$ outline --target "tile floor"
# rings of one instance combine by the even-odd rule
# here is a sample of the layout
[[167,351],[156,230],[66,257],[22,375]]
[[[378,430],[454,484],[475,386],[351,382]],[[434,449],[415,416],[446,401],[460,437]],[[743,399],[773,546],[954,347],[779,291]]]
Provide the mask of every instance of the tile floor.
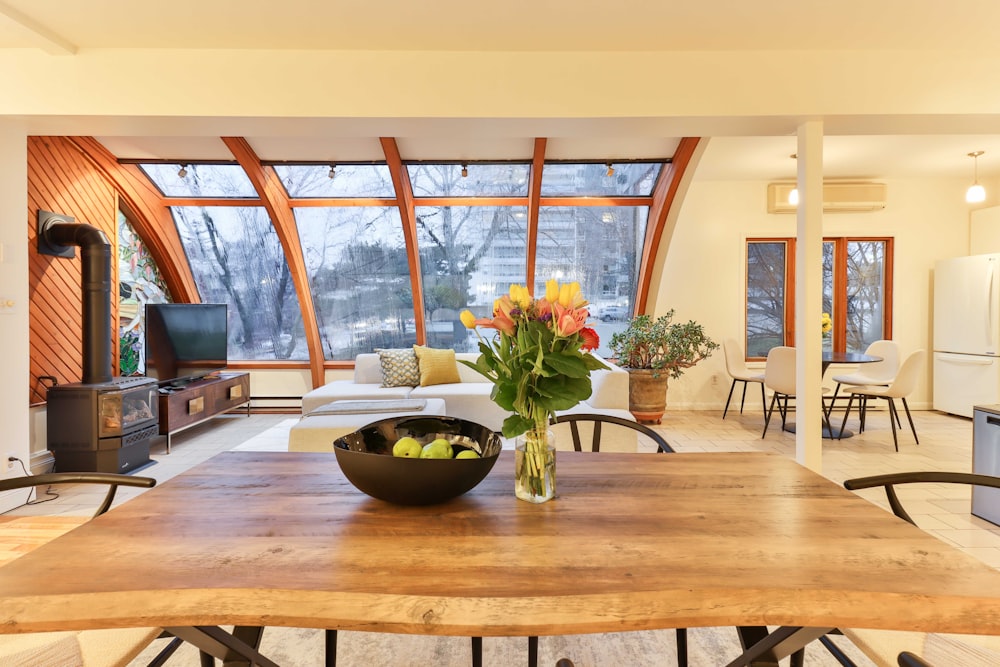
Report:
[[[894,452],[887,411],[871,411],[865,433],[840,441],[824,441],[823,475],[839,483],[852,477],[906,470],[971,471],[972,420],[930,411],[917,411],[913,413],[920,444],[916,445],[908,429],[899,433],[900,452]],[[241,414],[223,416],[173,436],[171,454],[166,455],[164,441],[155,442],[150,453],[155,463],[139,472],[162,482],[219,452],[237,447],[284,450],[288,431],[298,415],[273,413],[248,416]],[[765,439],[761,437],[763,416],[749,401],[744,415],[732,412],[722,421],[720,411],[669,411],[658,428],[678,452],[703,451],[770,451],[793,457],[796,437],[772,424]],[[1000,527],[970,514],[970,490],[949,485],[923,485],[899,489],[899,496],[920,527],[994,567],[1000,568]],[[88,515],[99,501],[103,492],[82,486],[59,488],[59,497],[41,504],[27,505],[12,510],[7,515],[67,514]],[[887,508],[881,489],[858,492]],[[136,489],[119,489],[119,503],[143,491]],[[858,428],[853,415],[847,428]]]

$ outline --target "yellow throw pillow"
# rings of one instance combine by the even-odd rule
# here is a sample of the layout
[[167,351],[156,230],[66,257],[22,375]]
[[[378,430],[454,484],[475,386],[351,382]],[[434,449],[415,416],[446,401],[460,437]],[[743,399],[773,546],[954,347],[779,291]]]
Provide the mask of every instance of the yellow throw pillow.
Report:
[[450,383],[457,383],[461,382],[457,366],[454,349],[436,349],[414,344],[413,348],[417,358],[420,378],[420,386],[425,386]]

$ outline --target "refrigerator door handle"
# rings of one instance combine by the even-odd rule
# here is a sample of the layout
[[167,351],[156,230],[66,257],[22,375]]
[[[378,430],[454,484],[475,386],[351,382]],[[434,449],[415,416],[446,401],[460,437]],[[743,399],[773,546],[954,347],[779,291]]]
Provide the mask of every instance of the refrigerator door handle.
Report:
[[991,425],[996,426],[1000,426],[1000,418],[992,416],[988,416],[986,419],[986,422]]
[[989,365],[993,363],[992,359],[966,358],[962,358],[954,356],[947,356],[949,357],[940,358],[939,360],[944,363],[955,365],[977,366],[984,365]]

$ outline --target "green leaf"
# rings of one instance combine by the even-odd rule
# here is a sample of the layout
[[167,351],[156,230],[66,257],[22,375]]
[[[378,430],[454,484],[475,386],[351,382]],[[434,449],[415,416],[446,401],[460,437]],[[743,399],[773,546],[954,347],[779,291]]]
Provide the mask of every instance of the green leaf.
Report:
[[589,373],[588,367],[578,353],[573,355],[558,353],[551,353],[545,357],[545,364],[553,370],[545,375],[561,374],[574,378],[580,378],[587,377]]
[[502,426],[502,433],[506,438],[515,437],[527,431],[534,426],[532,420],[521,416],[517,414],[512,414],[505,419]]

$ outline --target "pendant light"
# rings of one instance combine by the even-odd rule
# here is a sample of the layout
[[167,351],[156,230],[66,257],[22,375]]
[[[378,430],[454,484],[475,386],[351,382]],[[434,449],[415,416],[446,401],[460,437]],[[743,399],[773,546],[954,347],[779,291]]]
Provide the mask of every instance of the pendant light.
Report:
[[974,183],[968,189],[966,193],[966,201],[969,203],[979,203],[985,201],[986,195],[984,187],[978,183],[978,157],[985,153],[981,150],[968,153],[968,156],[974,158]]

